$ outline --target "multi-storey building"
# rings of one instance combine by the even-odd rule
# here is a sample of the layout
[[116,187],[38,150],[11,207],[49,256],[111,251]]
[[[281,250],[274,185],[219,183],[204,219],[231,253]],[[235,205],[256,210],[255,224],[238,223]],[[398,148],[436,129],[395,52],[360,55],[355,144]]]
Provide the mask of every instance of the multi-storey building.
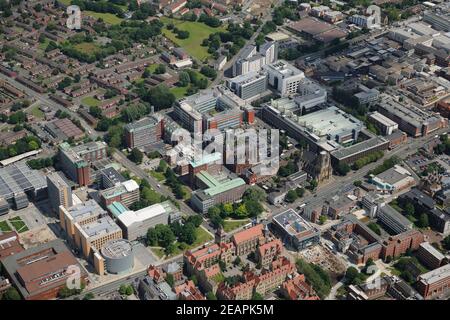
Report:
[[262,243],[264,239],[263,230],[263,224],[259,224],[252,227],[242,231],[236,233],[232,236],[231,241],[233,242],[236,249],[236,255],[239,256],[246,255],[253,251],[255,251],[258,246]]
[[126,206],[130,206],[135,202],[139,201],[140,197],[139,185],[132,179],[130,179],[119,184],[111,187],[107,189],[100,191],[99,195],[100,197],[100,202],[104,208],[105,208],[114,202],[120,202]]
[[66,233],[70,241],[80,250],[84,257],[93,262],[95,270],[100,274],[105,273],[105,262],[100,252],[107,243],[112,240],[122,239],[122,231],[119,227],[94,200],[89,200],[83,203],[67,208],[60,206],[60,223],[61,227]]
[[254,71],[246,74],[235,77],[231,79],[227,80],[227,87],[231,89],[236,95],[245,100],[250,99],[264,93],[267,89],[268,80],[267,79],[267,73],[263,71]]
[[163,224],[166,225],[180,220],[181,215],[177,208],[169,201],[155,204],[136,211],[128,210],[122,206],[117,206],[115,202],[110,206],[108,208],[117,219],[118,223],[122,228],[124,233],[125,238],[131,241],[145,237],[149,228],[152,228],[159,224]]
[[71,188],[58,172],[53,172],[47,176],[47,187],[50,203],[52,208],[54,212],[59,212],[59,206],[64,206],[62,207],[68,208],[73,205],[72,196],[72,192]]
[[282,249],[282,244],[280,240],[279,239],[275,239],[270,241],[259,246],[255,252],[256,254],[256,258],[258,262],[261,266],[263,268],[268,268],[277,256],[281,253]]
[[160,141],[162,137],[164,124],[163,120],[152,116],[150,116],[136,122],[128,124],[124,127],[125,131],[125,138],[126,144],[128,148],[139,148],[151,145],[156,143]]
[[107,145],[103,142],[91,142],[73,147],[66,143],[59,144],[59,157],[62,168],[66,175],[67,175],[81,186],[85,186],[91,183],[90,163],[93,161],[102,159],[107,157]]
[[283,96],[291,95],[297,93],[300,83],[304,80],[305,76],[303,72],[285,61],[279,60],[271,64],[266,65],[262,68],[268,73],[268,84],[279,92]]
[[441,267],[426,273],[419,276],[417,284],[417,288],[420,294],[426,299],[432,299],[439,296],[439,295],[448,293],[450,286],[450,263]]
[[73,268],[76,267],[80,269],[80,282],[85,283],[87,276],[85,269],[81,266],[62,240],[58,239],[46,243],[38,245],[18,253],[9,256],[2,260],[3,269],[5,273],[17,289],[22,297],[27,300],[48,300],[57,298],[60,290],[65,287],[73,275]]

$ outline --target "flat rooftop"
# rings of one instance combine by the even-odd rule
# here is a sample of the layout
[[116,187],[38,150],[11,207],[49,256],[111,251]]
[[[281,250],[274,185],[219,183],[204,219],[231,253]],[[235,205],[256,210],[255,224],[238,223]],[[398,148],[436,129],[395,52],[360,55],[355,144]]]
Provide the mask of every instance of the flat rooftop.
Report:
[[448,264],[441,267],[426,273],[419,276],[419,281],[420,281],[426,284],[432,284],[442,280],[446,278],[450,277],[450,264]]
[[24,192],[31,191],[35,191],[47,188],[47,182],[45,176],[38,170],[33,170],[29,168],[24,161],[23,161],[0,168],[0,197],[8,200],[12,198],[17,194]]
[[273,221],[287,232],[290,236],[296,236],[300,235],[306,231],[313,230],[313,227],[305,220],[298,214],[291,208],[278,214],[273,217]]
[[333,105],[332,107],[308,114],[304,116],[298,117],[297,122],[302,126],[319,137],[323,137],[329,135],[334,136],[343,132],[347,132],[353,130],[361,130],[363,126],[362,122],[354,117],[348,114]]

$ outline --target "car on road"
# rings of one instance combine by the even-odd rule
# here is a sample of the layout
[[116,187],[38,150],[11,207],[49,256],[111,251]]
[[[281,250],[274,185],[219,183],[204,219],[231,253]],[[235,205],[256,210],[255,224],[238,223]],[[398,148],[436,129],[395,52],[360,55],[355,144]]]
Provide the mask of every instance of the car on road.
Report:
[[162,186],[159,184],[157,184],[157,187],[160,188]]

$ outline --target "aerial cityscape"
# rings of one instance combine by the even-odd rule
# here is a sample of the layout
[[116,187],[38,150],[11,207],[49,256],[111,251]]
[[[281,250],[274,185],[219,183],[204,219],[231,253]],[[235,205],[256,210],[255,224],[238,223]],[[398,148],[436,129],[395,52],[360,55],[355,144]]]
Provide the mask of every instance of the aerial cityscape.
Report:
[[450,296],[450,89],[450,1],[440,0],[317,0],[309,2],[291,0],[0,0],[0,300],[263,300],[275,302],[281,300],[448,300]]

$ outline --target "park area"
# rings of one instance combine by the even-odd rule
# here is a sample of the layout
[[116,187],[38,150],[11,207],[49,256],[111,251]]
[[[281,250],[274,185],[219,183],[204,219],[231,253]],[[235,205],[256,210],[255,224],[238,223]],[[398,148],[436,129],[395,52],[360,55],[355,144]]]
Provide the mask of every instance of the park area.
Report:
[[13,226],[15,230],[19,233],[25,232],[29,230],[25,223],[20,217],[9,218],[9,223]]
[[[203,61],[204,59],[209,57],[208,48],[201,46],[204,39],[208,38],[211,34],[219,32],[225,32],[225,28],[223,27],[214,28],[200,22],[184,21],[176,19],[165,17],[161,17],[161,20],[164,24],[163,33],[166,37],[179,46],[186,50],[187,53],[195,58]],[[180,30],[187,31],[191,34],[187,39],[181,39],[177,38],[176,34],[171,31],[167,29],[167,25],[171,23]]]
[[94,106],[98,106],[100,103],[100,101],[94,97],[88,96],[89,97],[85,97],[81,100],[82,104],[88,107]]
[[163,257],[168,258],[176,256],[183,253],[185,250],[189,250],[200,246],[212,240],[213,238],[201,225],[195,229],[196,239],[191,245],[181,242],[176,242],[176,246],[174,250],[170,255],[166,255],[164,248],[160,247],[151,247],[152,252],[157,256],[162,259]]

